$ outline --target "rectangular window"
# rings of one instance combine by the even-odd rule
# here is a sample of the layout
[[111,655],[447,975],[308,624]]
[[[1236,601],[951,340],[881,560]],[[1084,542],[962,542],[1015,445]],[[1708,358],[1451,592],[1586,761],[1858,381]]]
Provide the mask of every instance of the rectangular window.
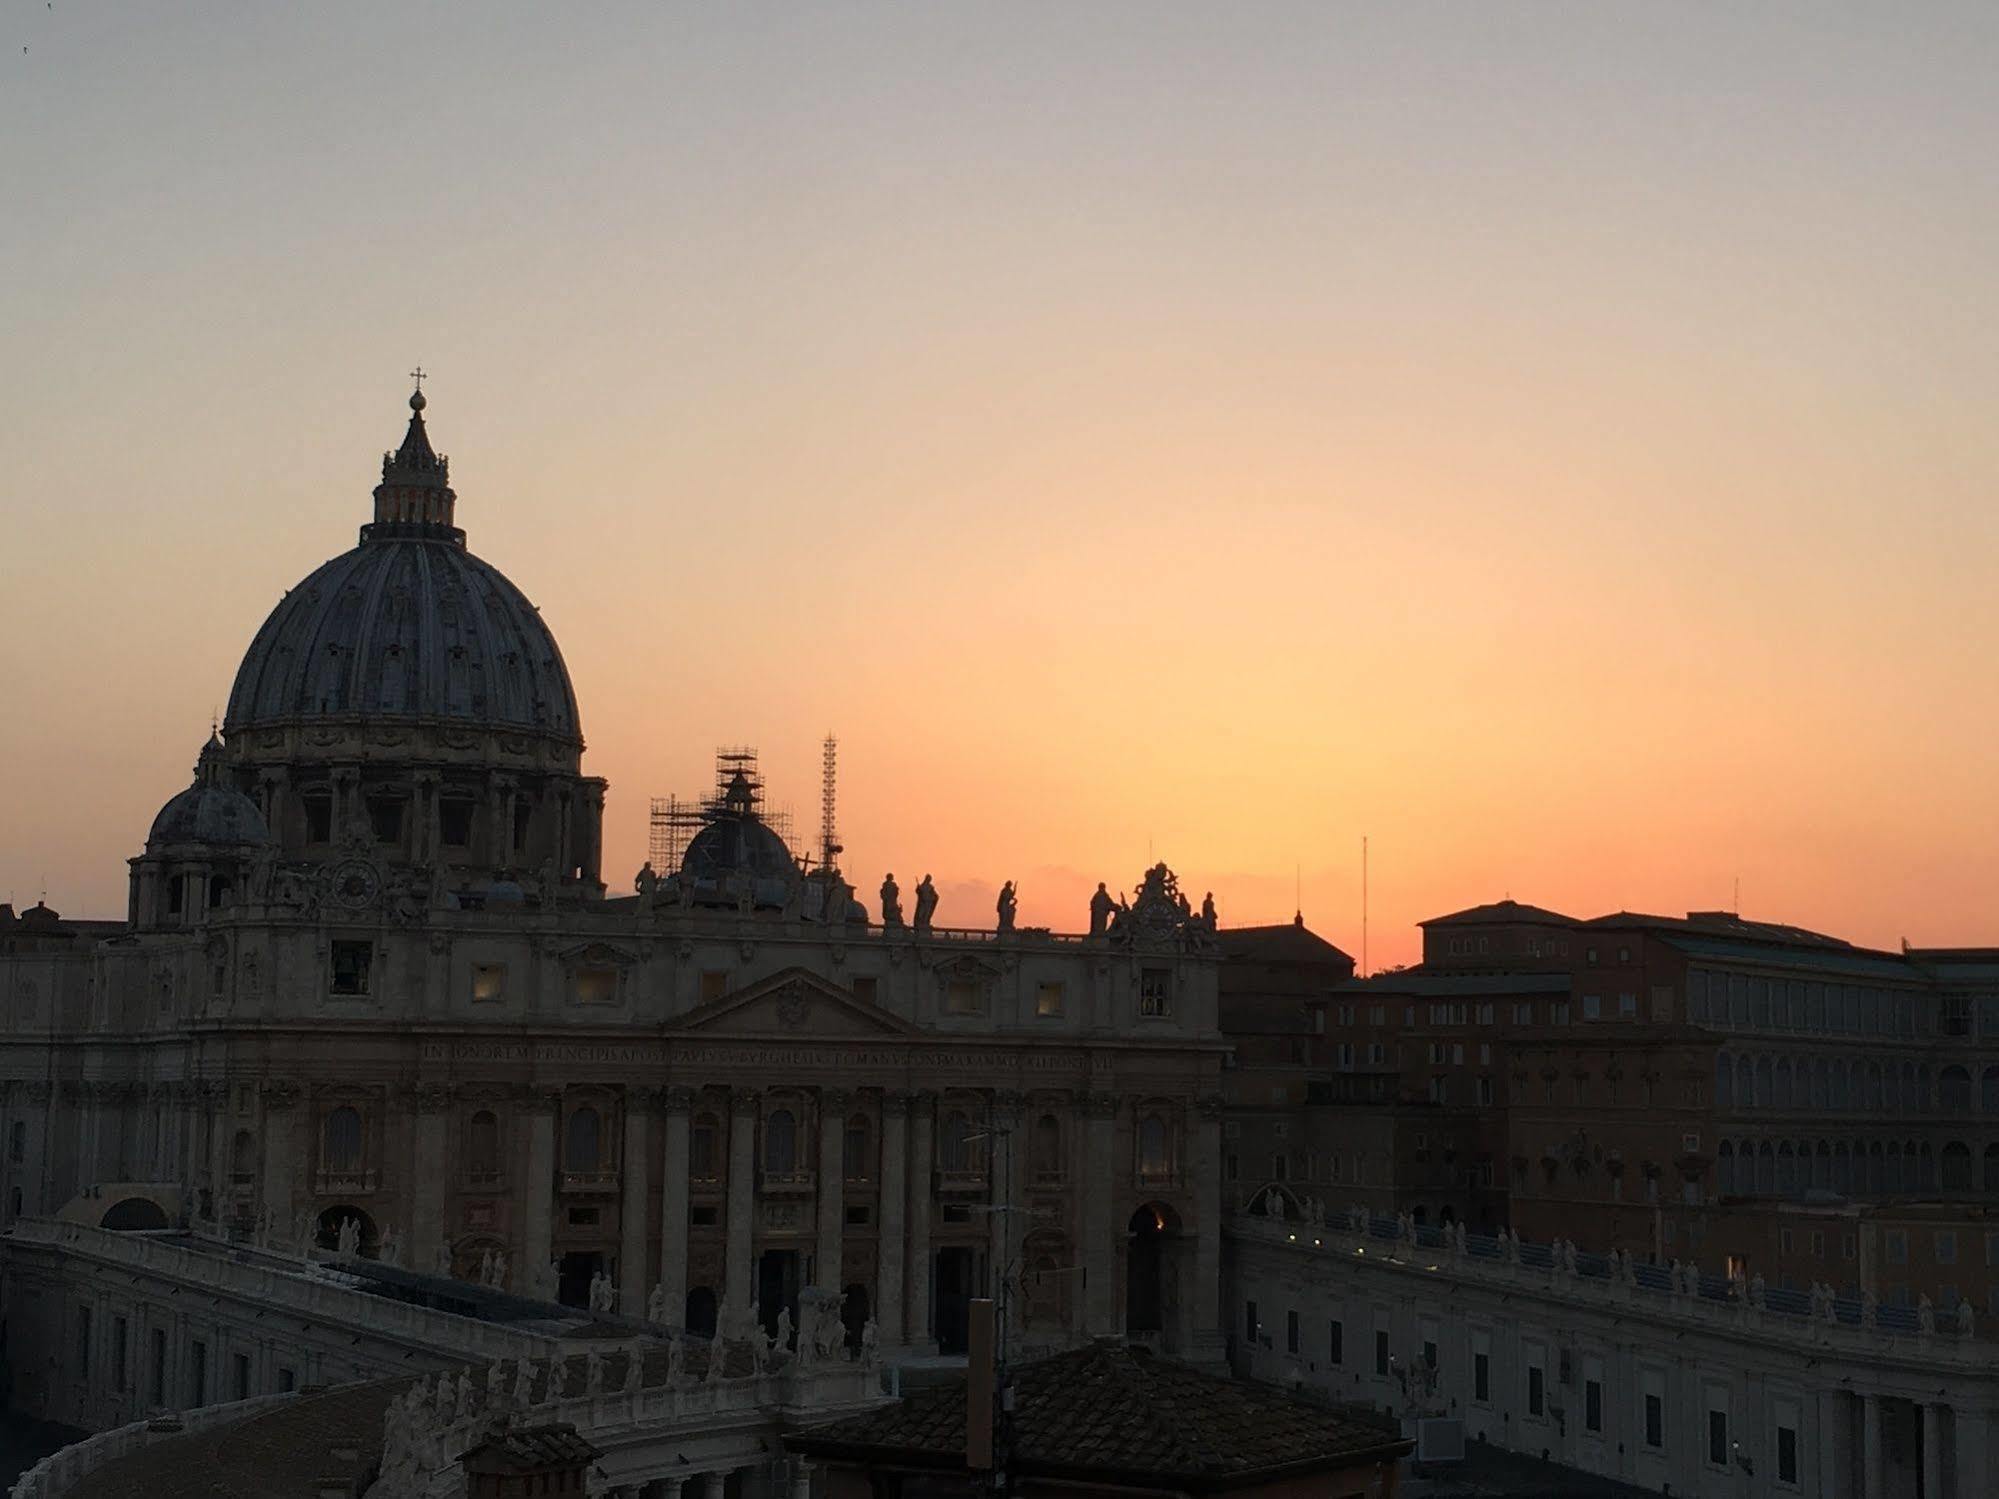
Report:
[[608,1004],[617,1000],[619,972],[616,968],[604,965],[585,965],[572,969],[569,980],[569,996],[572,1003],[583,1004]]
[[372,942],[351,940],[336,940],[331,943],[331,993],[342,996],[366,996],[370,991],[370,980],[374,948]]
[[1515,1004],[1513,1008],[1513,1023],[1520,1026],[1531,1026],[1533,1022],[1533,1006],[1531,1002],[1521,1002]]
[[206,1341],[197,1339],[191,1343],[188,1384],[189,1390],[189,1405],[195,1409],[208,1405],[207,1361],[208,1347]]
[[1059,1017],[1064,1013],[1065,997],[1064,983],[1058,981],[1039,983],[1036,990],[1035,1013],[1038,1018],[1050,1018]]
[[472,981],[471,998],[474,1003],[498,1002],[504,999],[506,984],[506,965],[497,963],[473,963],[471,971]]
[[1538,1365],[1530,1365],[1527,1370],[1527,1412],[1530,1417],[1538,1418],[1544,1415],[1544,1370]]
[[1582,1016],[1585,1021],[1595,1021],[1601,1019],[1601,996],[1593,994],[1585,994],[1582,998]]
[[851,985],[851,992],[856,1000],[864,1004],[875,1005],[878,1001],[878,978],[872,975],[861,975],[853,978]]
[[711,970],[703,970],[700,975],[700,983],[699,996],[702,1004],[721,999],[728,991],[729,974],[727,970]]
[[1723,1410],[1710,1408],[1708,1412],[1708,1462],[1719,1467],[1726,1467],[1729,1458],[1727,1413]]
[[1663,1448],[1663,1398],[1658,1394],[1648,1392],[1644,1397],[1644,1439],[1646,1446],[1655,1449]]
[[26,1121],[16,1120],[10,1125],[9,1148],[10,1163],[18,1165],[25,1163]]
[[290,1393],[296,1388],[296,1378],[295,1371],[286,1367],[280,1367],[277,1371],[277,1387],[279,1393]]
[[1162,1018],[1170,1015],[1171,999],[1171,970],[1158,967],[1148,967],[1141,970],[1139,1004],[1139,1015],[1146,1017]]
[[1936,1231],[1934,1238],[1934,1254],[1935,1262],[1940,1265],[1955,1264],[1957,1259],[1956,1233],[1951,1230]]
[[235,1399],[240,1401],[249,1399],[251,1392],[251,1362],[248,1355],[239,1353],[234,1355],[233,1360],[235,1383]]
[[1638,1008],[1637,995],[1633,993],[1620,993],[1618,1001],[1618,1015],[1621,1020],[1636,1020],[1638,1016]]
[[1344,1361],[1343,1338],[1343,1323],[1337,1319],[1329,1321],[1329,1364],[1334,1367],[1343,1366]]
[[367,811],[376,842],[393,845],[400,842],[403,830],[405,802],[397,798],[370,798],[367,803]]
[[1259,1322],[1257,1304],[1253,1299],[1245,1302],[1245,1339],[1255,1345],[1259,1334]]
[[844,1209],[845,1225],[851,1227],[866,1227],[870,1220],[870,1206],[865,1204],[847,1205]]
[[1603,1428],[1603,1387],[1600,1379],[1585,1380],[1584,1393],[1584,1430],[1601,1435]]
[[322,844],[331,840],[332,800],[330,793],[321,790],[304,792],[301,796],[301,804],[305,818],[307,843]]
[[88,1382],[91,1372],[92,1332],[92,1315],[89,1306],[80,1306],[77,1312],[77,1378]]
[[953,979],[947,982],[944,997],[944,1009],[946,1013],[961,1015],[977,1015],[985,1012],[985,984],[976,980]]
[[1550,1009],[1550,1024],[1561,1026],[1570,1024],[1570,1004],[1566,1001],[1551,1002]]
[[445,846],[461,848],[469,845],[475,803],[459,798],[440,798],[438,805],[440,839]]
[[1390,1334],[1386,1328],[1377,1328],[1375,1334],[1375,1368],[1377,1375],[1385,1376],[1389,1373],[1390,1363]]
[[152,1356],[150,1402],[154,1407],[164,1407],[167,1402],[167,1332],[161,1328],[155,1328],[152,1333]]
[[123,1316],[114,1316],[113,1322],[112,1365],[113,1390],[123,1392],[129,1389],[128,1346],[129,1329],[127,1319]]
[[1798,1482],[1798,1434],[1794,1427],[1780,1425],[1777,1429],[1777,1478],[1780,1483],[1794,1485]]
[[1473,1400],[1477,1403],[1484,1404],[1490,1400],[1490,1361],[1489,1354],[1483,1350],[1473,1354]]
[[1886,1259],[1889,1263],[1898,1265],[1906,1264],[1908,1260],[1907,1235],[1905,1230],[1889,1230],[1885,1236]]
[[1286,1330],[1287,1340],[1287,1353],[1297,1355],[1301,1349],[1299,1316],[1295,1309],[1287,1312]]

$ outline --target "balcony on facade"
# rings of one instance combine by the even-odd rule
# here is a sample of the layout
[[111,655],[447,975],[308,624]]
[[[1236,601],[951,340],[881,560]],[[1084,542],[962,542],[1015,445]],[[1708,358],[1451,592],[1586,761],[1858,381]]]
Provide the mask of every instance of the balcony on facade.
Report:
[[620,1175],[618,1171],[614,1170],[567,1171],[561,1172],[561,1191],[567,1194],[582,1195],[607,1195],[615,1193],[619,1186]]
[[351,1168],[334,1170],[322,1170],[315,1174],[315,1191],[321,1196],[349,1196],[375,1192],[379,1187],[380,1170],[372,1168]]
[[765,1170],[762,1174],[760,1183],[762,1192],[771,1195],[807,1195],[813,1192],[816,1182],[815,1171],[794,1169],[786,1171]]

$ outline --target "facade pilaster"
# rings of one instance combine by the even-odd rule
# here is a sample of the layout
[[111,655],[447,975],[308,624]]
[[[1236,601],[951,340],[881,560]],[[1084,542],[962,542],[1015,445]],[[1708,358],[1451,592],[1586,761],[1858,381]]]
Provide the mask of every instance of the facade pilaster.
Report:
[[759,1102],[756,1092],[734,1088],[730,1098],[729,1161],[727,1189],[725,1298],[740,1312],[747,1309],[755,1294],[753,1253],[755,1186],[755,1149]]
[[935,1346],[932,1330],[931,1285],[932,1262],[931,1231],[933,1157],[935,1122],[935,1095],[921,1092],[913,1100],[909,1122],[909,1220],[907,1274],[908,1296],[905,1308],[906,1342],[920,1352],[933,1351]]
[[880,1344],[889,1350],[902,1346],[904,1339],[905,1211],[908,1174],[907,1147],[910,1096],[903,1092],[890,1092],[883,1097],[881,1113],[880,1220],[878,1227],[876,1314]]
[[815,1278],[820,1289],[837,1293],[841,1290],[844,1200],[844,1126],[851,1095],[843,1090],[821,1090],[819,1097],[819,1120]]
[[524,1098],[528,1141],[525,1176],[522,1186],[522,1259],[518,1271],[519,1284],[533,1285],[552,1258],[552,1224],[555,1190],[556,1154],[555,1144],[556,1120],[561,1101],[560,1090],[531,1087]]
[[1220,1208],[1222,1197],[1220,1172],[1223,1099],[1218,1093],[1199,1097],[1192,1112],[1191,1195],[1197,1212],[1192,1283],[1180,1286],[1181,1348],[1196,1362],[1220,1361],[1225,1355],[1220,1302],[1221,1268]]
[[650,1193],[649,1188],[651,1089],[628,1088],[625,1101],[621,1191],[619,1285],[621,1309],[629,1316],[643,1316],[647,1292]]
[[663,1289],[665,1319],[669,1325],[682,1325],[685,1311],[689,1217],[690,1117],[693,1101],[692,1090],[684,1086],[670,1086],[663,1091],[664,1121],[662,1197],[659,1282]]
[[1863,1499],[1884,1499],[1884,1438],[1882,1401],[1879,1396],[1869,1393],[1862,1396],[1861,1429],[1862,1469],[1860,1486]]
[[1923,1484],[1925,1493],[1943,1496],[1949,1492],[1944,1483],[1942,1428],[1946,1407],[1932,1403],[1919,1403],[1916,1407],[1921,1427],[1920,1435]]
[[[410,1263],[426,1270],[436,1263],[437,1251],[446,1234],[443,1216],[446,1188],[451,1176],[448,1158],[448,1133],[452,1092],[447,1086],[420,1083],[412,1093],[415,1112],[412,1159]],[[528,1260],[525,1268],[532,1273],[544,1260]]]
[[263,1139],[262,1179],[260,1196],[262,1220],[277,1232],[289,1232],[293,1211],[293,1186],[302,1176],[295,1139],[295,1126],[300,1090],[297,1084],[285,1081],[269,1081],[261,1088]]
[[1085,1098],[1085,1168],[1082,1189],[1085,1284],[1086,1332],[1097,1336],[1116,1333],[1122,1320],[1115,1311],[1116,1265],[1112,1215],[1117,1201],[1114,1160],[1115,1123],[1119,1100],[1111,1093],[1092,1093]]
[[1991,1456],[1991,1421],[1986,1411],[1955,1410],[1955,1461],[1956,1495],[1960,1499],[1991,1493],[1993,1475]]

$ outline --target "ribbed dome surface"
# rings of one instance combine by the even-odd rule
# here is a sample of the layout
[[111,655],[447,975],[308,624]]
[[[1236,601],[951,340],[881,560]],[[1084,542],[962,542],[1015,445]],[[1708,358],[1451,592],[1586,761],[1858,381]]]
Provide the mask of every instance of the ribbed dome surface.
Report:
[[149,848],[193,844],[218,845],[261,845],[270,842],[270,834],[258,807],[249,797],[227,785],[198,782],[169,800],[154,820],[147,841]]
[[747,874],[760,879],[786,880],[796,877],[798,864],[783,840],[771,827],[754,817],[722,816],[707,824],[687,844],[680,872],[693,879],[718,879],[733,874]]
[[574,741],[581,737],[575,696],[555,640],[534,607],[500,572],[451,541],[431,537],[379,535],[321,566],[281,601],[260,629],[236,675],[224,726],[231,731],[295,717],[353,715],[444,719],[538,731]]

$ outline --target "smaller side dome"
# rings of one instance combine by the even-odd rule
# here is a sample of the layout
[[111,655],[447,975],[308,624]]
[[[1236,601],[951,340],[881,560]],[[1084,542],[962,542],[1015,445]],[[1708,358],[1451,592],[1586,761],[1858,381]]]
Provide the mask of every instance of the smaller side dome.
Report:
[[270,832],[256,803],[228,783],[224,772],[222,740],[212,732],[197,761],[192,785],[169,800],[154,819],[147,841],[148,850],[189,845],[240,847],[270,844]]

